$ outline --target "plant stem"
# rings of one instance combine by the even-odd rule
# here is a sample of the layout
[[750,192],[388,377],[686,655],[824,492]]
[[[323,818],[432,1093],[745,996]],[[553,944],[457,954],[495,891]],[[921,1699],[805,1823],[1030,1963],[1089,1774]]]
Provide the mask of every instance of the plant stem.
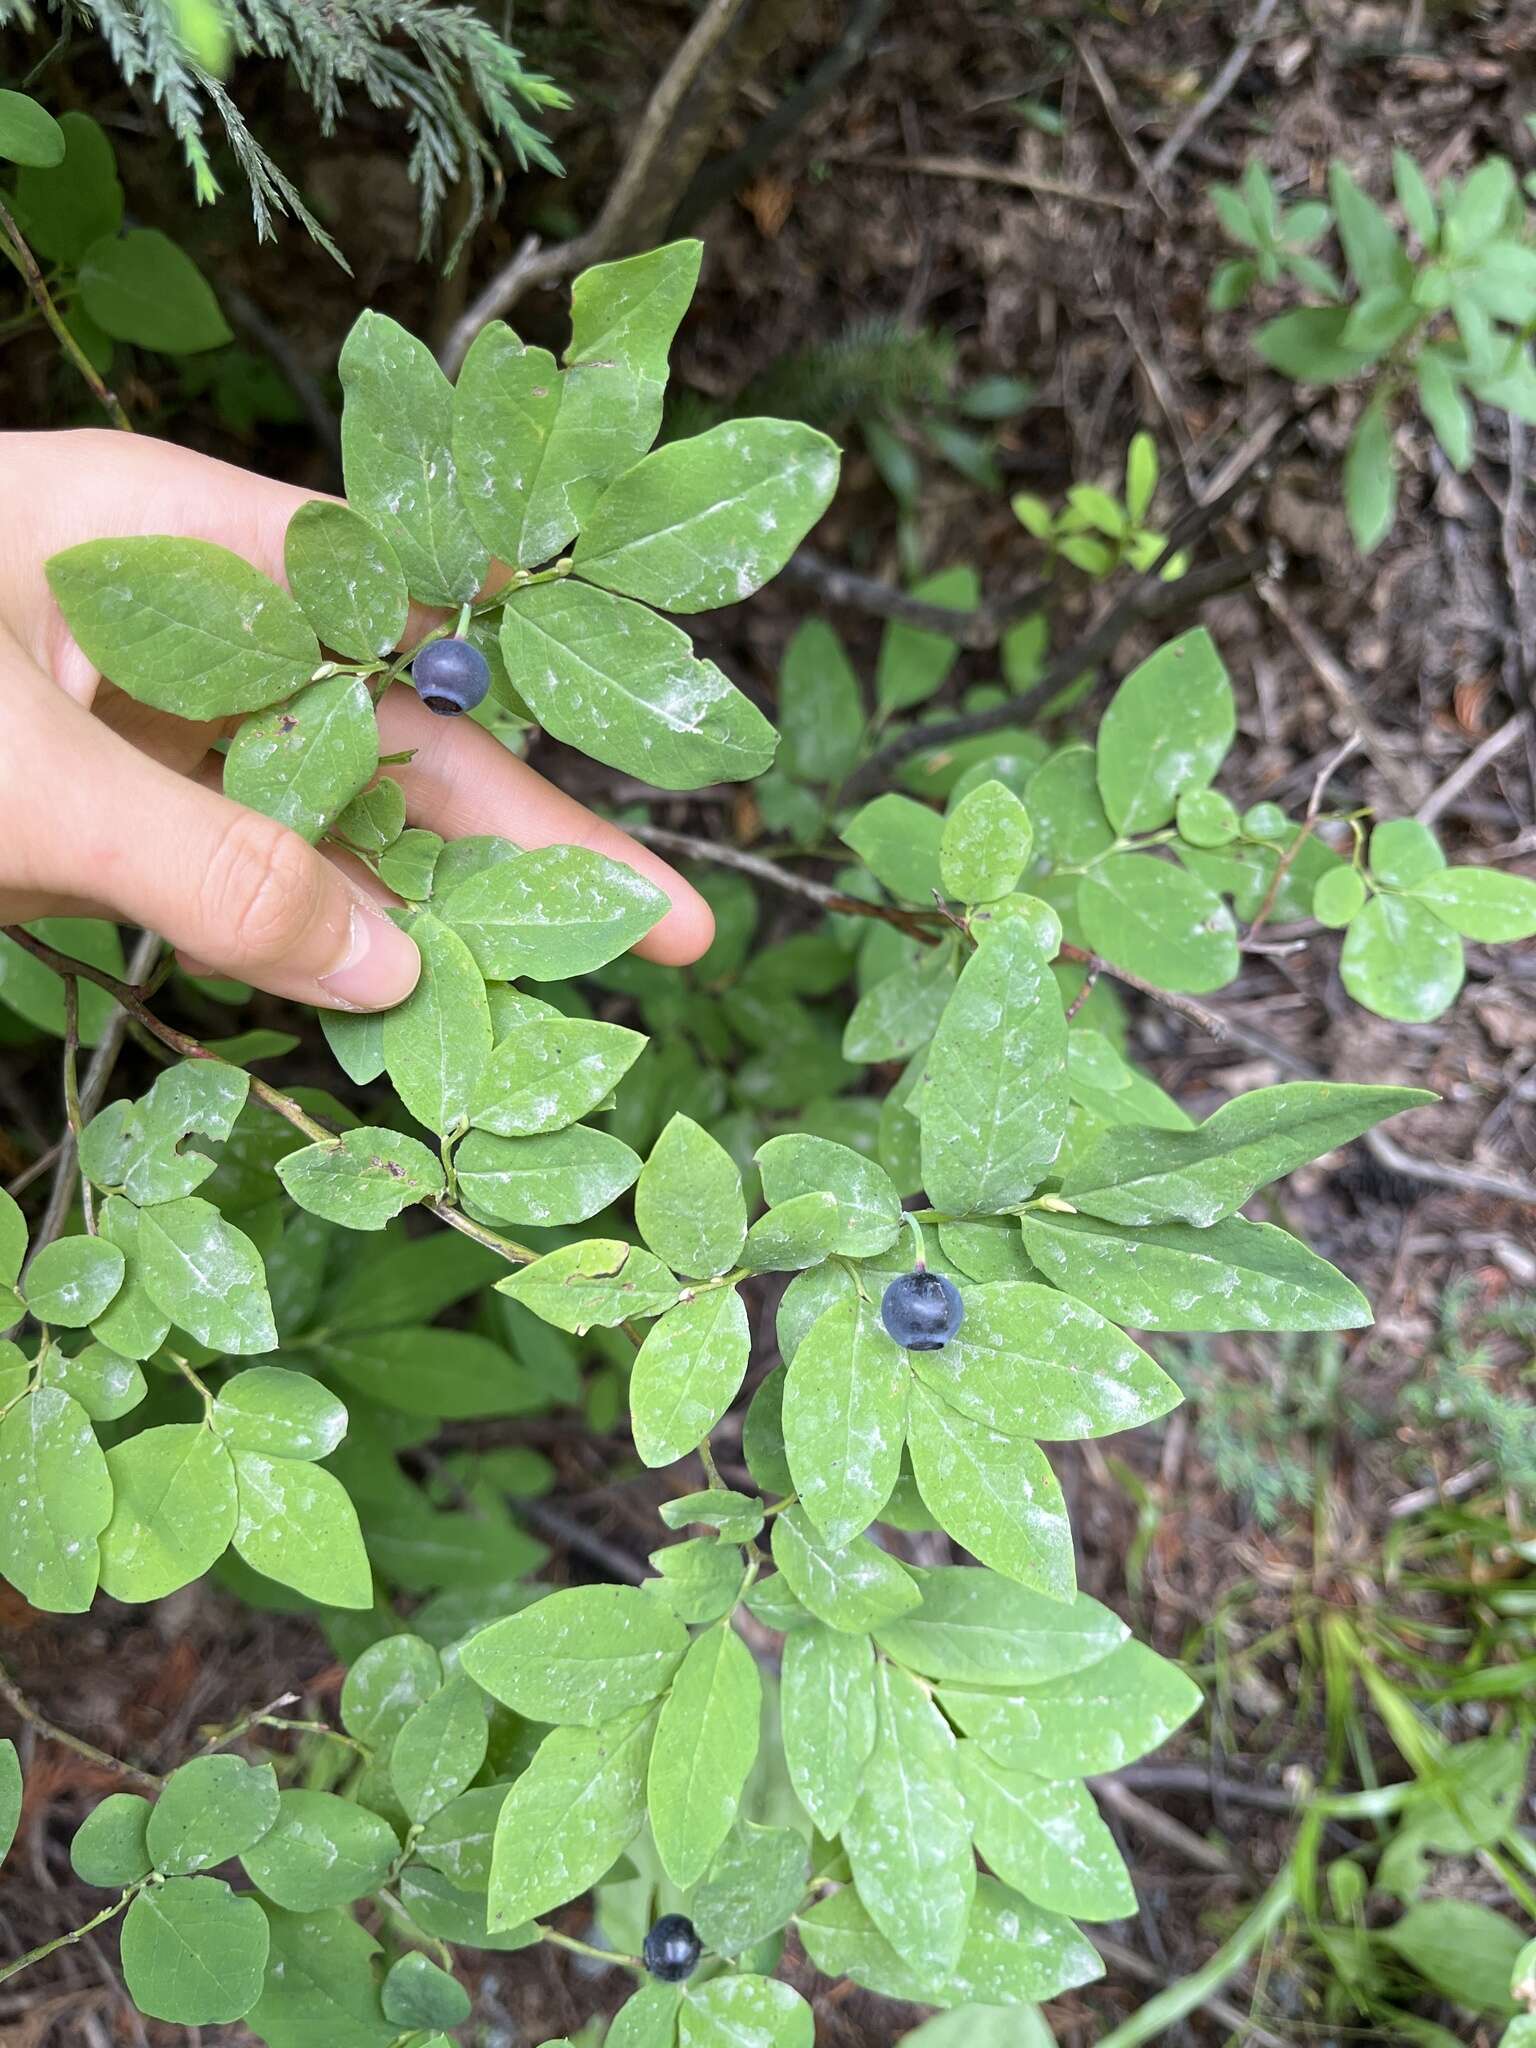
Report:
[[132,433],[132,423],[120,402],[92,364],[56,306],[37,261],[8,208],[0,200],[0,251],[20,273],[35,303],[63,349],[116,428]]
[[[63,1078],[67,1123],[78,1167],[80,1141],[84,1125],[81,1107],[78,1073],[79,1029],[79,999],[78,978],[72,975],[64,978],[65,1038],[63,1061]],[[96,1234],[93,1189],[82,1167],[78,1174],[80,1196],[86,1231],[92,1235]]]
[[599,1948],[568,1936],[541,1923],[534,1922],[540,1938],[574,1953],[586,1956],[610,1966],[622,1966],[638,1973],[644,1970],[640,1958]]
[[1173,1984],[1100,2039],[1099,2048],[1140,2048],[1140,2044],[1167,2039],[1173,2027],[1201,2006],[1239,1970],[1293,1908],[1295,1889],[1295,1873],[1289,1861],[1247,1919],[1201,1968]]
[[31,1705],[4,1667],[0,1664],[0,1696],[18,1716],[46,1739],[69,1749],[86,1759],[108,1770],[136,1780],[157,1791],[163,1782],[159,1776],[111,1755],[50,1721]]
[[62,1948],[79,1942],[97,1928],[116,1916],[144,1888],[141,1882],[125,1890],[121,1896],[83,1925],[33,1949],[0,1969],[0,1982],[6,1981],[28,1967]]

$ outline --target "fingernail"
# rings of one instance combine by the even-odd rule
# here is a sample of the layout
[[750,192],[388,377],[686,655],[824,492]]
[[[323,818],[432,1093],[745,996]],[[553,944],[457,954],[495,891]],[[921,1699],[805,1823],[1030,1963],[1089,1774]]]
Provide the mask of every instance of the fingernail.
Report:
[[353,1010],[374,1010],[392,1007],[410,994],[420,974],[420,957],[414,942],[387,918],[361,903],[353,903],[350,916],[348,951],[340,966],[317,980],[335,1006]]

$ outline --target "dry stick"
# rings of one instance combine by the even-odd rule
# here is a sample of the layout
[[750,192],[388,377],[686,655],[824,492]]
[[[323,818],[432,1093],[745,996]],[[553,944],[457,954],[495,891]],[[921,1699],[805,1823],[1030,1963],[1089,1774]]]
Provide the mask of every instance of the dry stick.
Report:
[[1264,578],[1256,586],[1259,597],[1285,630],[1343,717],[1360,736],[1376,768],[1406,811],[1411,811],[1418,800],[1418,791],[1395,763],[1393,744],[1362,703],[1360,684],[1311,626],[1296,612],[1278,585]]
[[0,1665],[0,1696],[18,1717],[48,1740],[64,1747],[105,1769],[134,1779],[157,1791],[163,1782],[158,1775],[114,1757],[86,1740],[58,1726],[35,1709],[16,1685],[4,1667]]
[[1504,752],[1525,734],[1531,724],[1531,712],[1522,709],[1480,743],[1424,801],[1413,814],[1418,822],[1430,826],[1457,799],[1491,761]]
[[810,587],[828,602],[938,633],[969,649],[994,649],[1007,627],[1023,615],[1037,610],[1052,592],[1049,580],[1038,580],[1000,599],[983,601],[969,613],[926,601],[883,581],[846,569],[809,548],[799,548],[781,571],[781,580]]
[[1155,182],[1165,179],[1197,131],[1221,105],[1234,89],[1277,7],[1279,0],[1259,0],[1253,16],[1241,31],[1231,51],[1204,94],[1183,116],[1154,155],[1148,167],[1150,178]]
[[1095,1780],[1094,1788],[1101,1801],[1139,1832],[1162,1843],[1186,1860],[1210,1872],[1228,1875],[1233,1867],[1231,1858],[1223,1851],[1110,1777]]
[[866,152],[850,146],[821,151],[827,161],[843,163],[852,168],[906,172],[910,174],[996,184],[1050,197],[1122,211],[1135,211],[1140,202],[1132,196],[1080,187],[1028,171],[1019,166],[992,163],[982,159],[936,155],[907,155],[885,152]]
[[647,181],[666,144],[680,108],[704,70],[751,4],[751,0],[709,0],[660,79],[643,113],[625,161],[593,225],[569,242],[542,251],[530,236],[511,261],[480,293],[450,329],[439,358],[448,375],[455,374],[476,334],[492,319],[506,313],[530,285],[553,283],[610,254],[622,240],[629,213],[643,198]]
[[1118,92],[1088,35],[1073,37],[1073,45],[1090,78],[1121,149],[1138,180],[1159,210],[1166,216],[1169,210],[1165,201],[1152,180],[1145,156],[1130,131]]
[[133,431],[132,424],[120,402],[91,363],[54,302],[35,257],[9,210],[0,201],[0,251],[20,273],[33,299],[59,343],[106,413],[114,427],[124,431]]
[[1299,830],[1289,844],[1283,849],[1272,878],[1243,942],[1250,946],[1270,915],[1285,877],[1307,839],[1311,836],[1318,818],[1324,792],[1333,775],[1346,759],[1362,746],[1359,734],[1351,734],[1322,767],[1315,778],[1306,811]]

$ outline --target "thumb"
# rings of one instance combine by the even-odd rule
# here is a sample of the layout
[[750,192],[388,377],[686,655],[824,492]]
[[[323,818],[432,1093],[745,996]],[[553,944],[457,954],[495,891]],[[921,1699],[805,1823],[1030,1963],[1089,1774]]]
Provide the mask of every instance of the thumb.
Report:
[[88,716],[67,705],[81,722],[74,734],[68,788],[52,790],[55,888],[108,903],[123,917],[147,925],[207,968],[284,997],[347,1011],[389,1008],[411,993],[420,972],[419,953],[410,938],[297,833],[147,759]]

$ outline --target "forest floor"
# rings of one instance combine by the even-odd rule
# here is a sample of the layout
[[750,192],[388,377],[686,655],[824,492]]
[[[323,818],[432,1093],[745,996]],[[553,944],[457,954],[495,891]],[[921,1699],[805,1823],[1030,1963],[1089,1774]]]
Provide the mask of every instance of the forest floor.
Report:
[[[1493,1597],[1536,1563],[1535,1210],[1496,1184],[1536,1182],[1536,948],[1478,951],[1458,1006],[1433,1026],[1389,1025],[1344,999],[1331,946],[1248,955],[1224,1012],[1332,1076],[1432,1086],[1442,1101],[1393,1128],[1407,1164],[1357,1148],[1292,1177],[1275,1211],[1356,1280],[1376,1306],[1375,1328],[1339,1339],[1152,1341],[1192,1398],[1164,1424],[1060,1455],[1088,1587],[1206,1682],[1209,1708],[1108,1807],[1138,1880],[1140,1921],[1112,1929],[1107,1979],[1049,2009],[1060,2042],[1087,2048],[1152,1993],[1202,1967],[1281,1870],[1316,1782],[1351,1788],[1408,1774],[1359,1664],[1399,1671],[1447,1743],[1484,1731],[1490,1703],[1450,1682],[1468,1657],[1532,1655],[1529,1622]],[[958,379],[1028,379],[1028,409],[984,431],[994,487],[957,472],[926,442],[920,395],[901,414],[922,479],[903,545],[930,567],[967,560],[993,593],[1029,584],[1042,566],[1006,503],[1021,488],[1057,502],[1073,481],[1118,482],[1130,434],[1147,427],[1164,460],[1159,512],[1171,519],[1270,429],[1292,398],[1247,345],[1254,313],[1212,314],[1205,289],[1224,245],[1207,194],[1257,152],[1292,199],[1317,192],[1334,154],[1380,192],[1396,145],[1436,176],[1498,151],[1536,165],[1536,10],[1340,0],[1102,8],[967,0],[945,9],[890,7],[851,76],[705,223],[705,283],[673,357],[680,382],[715,403],[876,321],[951,340]],[[1319,771],[1352,731],[1366,742],[1333,774],[1330,803],[1433,816],[1452,857],[1536,871],[1536,506],[1523,437],[1483,416],[1473,468],[1459,477],[1410,430],[1402,515],[1384,547],[1362,563],[1345,532],[1338,469],[1353,399],[1316,394],[1270,474],[1245,492],[1204,543],[1210,553],[1268,549],[1271,574],[1206,613],[1240,693],[1233,799],[1303,808]],[[552,128],[570,178],[513,181],[502,219],[476,241],[472,275],[428,294],[396,162],[361,122],[288,167],[344,221],[365,207],[372,233],[350,282],[289,228],[277,250],[253,247],[233,202],[204,226],[203,262],[283,331],[302,366],[323,378],[356,307],[370,303],[437,334],[524,233],[591,217],[643,82],[656,73],[686,16],[613,1],[518,25],[544,66],[560,76],[579,37],[577,107]],[[0,1592],[8,1664],[35,1708],[111,1753],[160,1769],[197,1739],[291,1687],[312,1711],[334,1711],[341,1672],[310,1629],[194,1587],[134,1617],[103,1599],[95,1620],[61,1626]],[[1392,2039],[1370,2012],[1325,2015],[1320,1953],[1294,1929],[1159,2039],[1184,2044]],[[191,2039],[128,2013],[102,1940],[39,1991],[0,1995],[0,2045]],[[569,2032],[621,1987],[540,1951],[483,1961],[476,1986],[485,2040],[517,2048]],[[1286,1072],[1273,1053],[1145,1005],[1132,1022],[1137,1054],[1193,1113]],[[332,480],[307,424],[231,425],[181,391],[150,389],[151,427],[321,488]],[[815,541],[822,555],[900,581],[896,507],[855,431],[842,493]],[[788,583],[710,623],[702,645],[766,698],[785,633],[811,599]],[[33,1895],[6,1903],[0,1929],[28,1945],[90,1911],[54,1842],[28,1836]],[[837,35],[841,8],[816,0],[791,43],[734,110],[730,147]],[[28,1787],[67,1819],[119,1781],[75,1752],[38,1741]],[[892,2040],[894,2007],[819,1983],[818,2042],[844,2048]],[[1163,170],[1152,167],[1233,48],[1239,16],[1265,24],[1233,84]],[[639,1559],[653,1540],[647,1500],[631,1488],[600,1507],[595,1532]],[[1476,1858],[1446,1859],[1446,1887],[1505,1908],[1510,1900]],[[1498,2039],[1420,1989],[1413,2009],[1479,2048]],[[560,342],[556,293],[519,312],[524,338]],[[1094,600],[1068,580],[1052,600],[1059,645]],[[282,87],[256,76],[248,116],[281,131]],[[873,654],[877,620],[835,612],[856,659]],[[747,798],[707,825],[753,838]],[[698,831],[700,814],[681,799],[656,821]],[[970,655],[959,681],[988,681],[988,657]],[[1151,643],[1127,636],[1115,674]]]

